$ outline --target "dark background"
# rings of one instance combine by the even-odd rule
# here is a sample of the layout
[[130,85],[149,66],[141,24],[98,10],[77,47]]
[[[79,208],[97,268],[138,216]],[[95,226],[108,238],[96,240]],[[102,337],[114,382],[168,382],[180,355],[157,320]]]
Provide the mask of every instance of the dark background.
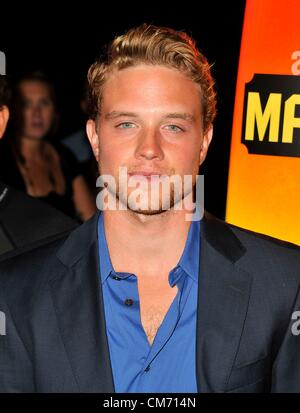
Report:
[[212,71],[217,84],[218,102],[218,113],[214,128],[214,138],[207,158],[201,172],[205,174],[205,208],[222,219],[225,215],[225,210],[231,131],[236,80],[245,2],[241,0],[223,2],[215,0],[199,2],[142,2],[137,3],[127,2],[106,4],[84,1],[75,6],[68,3],[43,3],[16,5],[10,8],[0,5],[0,50],[6,54],[8,75],[13,78],[31,69],[42,69],[54,80],[58,95],[58,101],[61,117],[59,136],[64,137],[80,128],[83,121],[79,105],[82,88],[89,65],[95,60],[105,44],[131,27],[146,22],[186,31],[195,39],[199,48],[213,65]]

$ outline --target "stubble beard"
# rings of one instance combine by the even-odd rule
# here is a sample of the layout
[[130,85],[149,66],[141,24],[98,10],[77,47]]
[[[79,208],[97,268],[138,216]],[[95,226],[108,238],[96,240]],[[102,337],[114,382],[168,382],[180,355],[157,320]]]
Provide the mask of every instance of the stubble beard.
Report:
[[[130,193],[130,189],[137,189],[135,188],[129,188],[128,185],[124,195],[124,190],[120,187],[120,183],[118,178],[114,176],[116,183],[116,189],[115,191],[109,186],[106,187],[111,196],[115,198],[118,206],[117,209],[121,209],[119,204],[122,204],[122,210],[126,209],[134,213],[139,214],[146,216],[152,216],[157,215],[164,214],[171,210],[181,201],[184,203],[184,199],[188,196],[194,198],[195,188],[196,182],[193,182],[192,187],[184,188],[184,185],[182,183],[181,193],[175,193],[173,181],[169,184],[169,193],[167,197],[162,194],[162,188],[160,185],[159,192],[159,201],[155,203],[156,206],[158,202],[158,208],[151,208],[150,196],[151,186],[149,181],[148,184],[148,192],[147,196],[148,200],[147,208],[144,209],[136,206],[136,202],[133,203],[133,206],[128,200]],[[99,166],[99,173],[101,176],[101,170]]]

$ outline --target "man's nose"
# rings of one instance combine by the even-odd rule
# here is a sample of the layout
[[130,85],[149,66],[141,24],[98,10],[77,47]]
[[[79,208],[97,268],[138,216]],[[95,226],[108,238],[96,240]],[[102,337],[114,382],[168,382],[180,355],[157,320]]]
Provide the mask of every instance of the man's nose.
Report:
[[141,132],[141,135],[138,140],[138,144],[136,148],[135,156],[138,158],[144,158],[150,160],[155,158],[159,159],[163,159],[164,154],[162,149],[162,145],[161,138],[159,131],[151,128]]

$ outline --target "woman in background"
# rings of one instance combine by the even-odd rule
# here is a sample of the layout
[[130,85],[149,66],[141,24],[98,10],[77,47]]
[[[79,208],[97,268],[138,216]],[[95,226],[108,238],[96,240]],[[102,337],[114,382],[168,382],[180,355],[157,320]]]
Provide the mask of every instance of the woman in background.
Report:
[[34,72],[21,79],[16,86],[14,128],[11,138],[9,155],[4,161],[5,166],[0,166],[2,178],[6,183],[23,190],[32,196],[43,200],[72,217],[83,221],[91,217],[96,212],[96,205],[83,177],[79,173],[76,160],[67,148],[49,142],[48,138],[54,134],[57,124],[56,99],[53,85],[41,72]]

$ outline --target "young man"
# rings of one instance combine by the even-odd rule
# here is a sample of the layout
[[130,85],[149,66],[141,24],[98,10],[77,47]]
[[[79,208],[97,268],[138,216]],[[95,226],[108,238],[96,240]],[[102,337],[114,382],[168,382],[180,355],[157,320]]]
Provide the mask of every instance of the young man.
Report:
[[[0,181],[0,261],[12,253],[13,255],[31,246],[38,245],[46,240],[49,241],[48,237],[55,237],[59,234],[69,231],[77,226],[73,220],[51,207],[20,192],[14,189]],[[5,76],[0,75],[0,139],[3,137],[9,117],[9,109],[10,91]]]
[[[68,238],[23,255],[13,262],[7,261],[0,266],[0,309],[6,318],[6,334],[0,337],[0,392],[11,392],[296,392],[300,390],[300,356],[295,318],[300,307],[299,291],[300,279],[300,253],[298,248],[227,224],[206,214],[200,222],[190,198],[198,183],[197,176],[199,167],[204,160],[212,137],[212,124],[215,114],[215,95],[208,63],[186,34],[169,29],[143,25],[113,40],[105,60],[94,63],[88,74],[91,99],[91,117],[87,125],[87,131],[105,186],[101,204],[109,206],[71,234]],[[154,184],[167,182],[166,189],[155,191]],[[170,180],[176,176],[182,191]]]

